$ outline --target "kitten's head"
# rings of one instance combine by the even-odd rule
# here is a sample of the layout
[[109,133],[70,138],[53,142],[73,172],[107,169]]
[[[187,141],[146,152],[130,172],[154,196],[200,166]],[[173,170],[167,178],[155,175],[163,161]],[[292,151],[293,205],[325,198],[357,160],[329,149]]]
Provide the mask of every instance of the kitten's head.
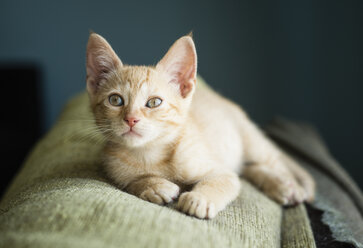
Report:
[[162,59],[155,67],[139,66],[127,66],[123,64],[106,40],[97,34],[92,33],[89,38],[87,49],[87,89],[90,97],[91,107],[100,130],[105,133],[107,138],[115,142],[132,147],[141,146],[155,141],[167,139],[174,135],[185,120],[196,84],[197,57],[193,40],[190,36],[185,36],[177,40]]

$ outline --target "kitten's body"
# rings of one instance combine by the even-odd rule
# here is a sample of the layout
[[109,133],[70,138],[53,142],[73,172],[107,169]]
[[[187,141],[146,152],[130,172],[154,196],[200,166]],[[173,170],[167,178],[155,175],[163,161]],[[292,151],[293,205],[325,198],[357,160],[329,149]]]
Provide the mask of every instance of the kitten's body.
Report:
[[[240,189],[238,174],[243,170],[246,177],[264,191],[271,198],[283,204],[295,204],[314,197],[314,183],[310,176],[276,148],[255,126],[238,106],[206,87],[195,87],[196,79],[196,56],[193,42],[190,37],[184,37],[177,41],[156,67],[123,66],[106,41],[96,34],[91,34],[87,52],[88,86],[92,108],[99,126],[109,139],[104,150],[104,163],[105,169],[110,178],[123,189],[143,199],[159,204],[169,203],[178,197],[183,186],[193,186],[192,190],[179,195],[178,205],[181,211],[200,218],[212,218],[230,202],[236,198]],[[151,97],[158,96],[163,104],[156,108],[148,108],[143,104]],[[108,99],[113,93],[122,96],[124,102],[122,106],[111,106]],[[138,122],[130,126],[130,116]]]

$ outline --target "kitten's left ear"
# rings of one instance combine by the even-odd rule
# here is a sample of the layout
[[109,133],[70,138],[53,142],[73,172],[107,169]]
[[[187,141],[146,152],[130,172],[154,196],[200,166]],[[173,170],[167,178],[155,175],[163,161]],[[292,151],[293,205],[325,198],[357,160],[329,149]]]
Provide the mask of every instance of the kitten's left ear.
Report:
[[107,41],[101,36],[95,33],[91,33],[88,41],[87,48],[87,60],[86,64],[87,74],[87,88],[89,92],[92,95],[96,93],[100,85],[101,79],[107,79],[108,73],[123,65],[121,61]]
[[197,62],[197,58],[195,46],[191,36],[183,36],[174,43],[167,53],[156,66],[156,69],[167,73],[171,77],[170,82],[179,84],[181,94],[183,98],[187,97],[194,87],[196,82]]

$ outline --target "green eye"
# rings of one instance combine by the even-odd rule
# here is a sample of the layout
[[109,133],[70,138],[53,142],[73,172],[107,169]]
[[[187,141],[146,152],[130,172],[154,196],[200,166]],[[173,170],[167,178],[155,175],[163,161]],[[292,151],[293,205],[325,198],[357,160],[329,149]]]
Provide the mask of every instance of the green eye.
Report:
[[146,107],[150,108],[154,108],[159,106],[162,102],[163,101],[159,98],[157,97],[153,98],[152,98],[147,101],[146,106]]
[[109,96],[109,101],[111,105],[116,106],[120,106],[124,105],[124,101],[123,101],[122,97],[116,94],[112,94],[114,95]]

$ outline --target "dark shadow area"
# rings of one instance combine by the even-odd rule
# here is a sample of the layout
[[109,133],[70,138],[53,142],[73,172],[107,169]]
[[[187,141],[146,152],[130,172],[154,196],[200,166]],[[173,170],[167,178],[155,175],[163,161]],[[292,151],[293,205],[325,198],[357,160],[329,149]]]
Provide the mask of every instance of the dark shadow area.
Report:
[[2,159],[3,163],[1,175],[0,190],[0,197],[17,172],[30,149],[39,138],[41,133],[41,97],[39,92],[41,80],[41,72],[39,67],[32,64],[0,63],[0,71],[2,86],[2,93],[0,98],[1,112],[1,129],[3,133],[3,137],[0,141],[0,148],[2,152]]
[[327,225],[322,222],[322,216],[324,212],[311,206],[310,204],[305,204],[310,221],[317,248],[355,248],[357,247],[353,245],[348,243],[335,240],[332,236],[332,233],[330,229]]

